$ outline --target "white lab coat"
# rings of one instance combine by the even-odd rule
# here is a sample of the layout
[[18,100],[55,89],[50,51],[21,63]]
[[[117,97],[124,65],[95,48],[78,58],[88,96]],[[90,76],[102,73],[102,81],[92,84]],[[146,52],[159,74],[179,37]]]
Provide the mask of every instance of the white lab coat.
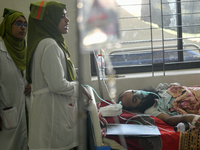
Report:
[[72,104],[76,103],[74,98],[78,96],[78,82],[71,82],[67,81],[67,75],[65,55],[61,49],[58,45],[54,40],[50,38],[46,38],[41,41],[36,48],[33,57],[31,64],[32,92],[30,108],[29,135],[29,146],[30,150],[65,150],[70,149],[78,145],[77,141],[76,132],[76,127],[74,121],[74,107],[69,106],[70,102]]
[[[27,144],[28,144],[27,135],[26,114],[25,113],[25,99],[29,100],[29,98],[25,97],[24,93],[25,85],[27,85],[27,83],[25,79],[25,75],[24,74],[24,78],[22,77],[20,69],[17,67],[11,57],[7,51],[3,41],[0,37],[0,115],[2,119],[2,124],[1,122],[2,130],[1,132],[0,130],[0,150],[26,150],[28,149]],[[9,108],[7,107],[12,107],[11,109],[7,110],[2,110],[5,108]],[[24,73],[25,74],[25,70]]]

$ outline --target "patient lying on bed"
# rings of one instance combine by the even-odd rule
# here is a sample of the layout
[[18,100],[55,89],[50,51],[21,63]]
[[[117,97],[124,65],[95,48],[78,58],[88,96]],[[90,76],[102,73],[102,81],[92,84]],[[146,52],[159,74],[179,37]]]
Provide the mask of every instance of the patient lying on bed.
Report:
[[155,90],[151,88],[147,90],[127,90],[123,92],[119,95],[118,101],[122,104],[124,110],[128,110],[128,111],[144,113],[158,118],[170,125],[174,126],[181,122],[187,122],[191,123],[191,125],[198,127],[200,126],[200,91],[200,86],[189,87],[181,86],[180,84],[174,83],[169,85],[165,83],[166,84],[160,84]]

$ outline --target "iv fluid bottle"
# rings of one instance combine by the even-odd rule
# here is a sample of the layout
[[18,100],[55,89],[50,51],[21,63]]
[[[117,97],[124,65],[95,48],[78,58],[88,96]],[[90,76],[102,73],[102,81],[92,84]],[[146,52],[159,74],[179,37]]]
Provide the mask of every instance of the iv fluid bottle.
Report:
[[186,122],[181,122],[177,124],[178,125],[174,127],[174,131],[183,132],[189,129],[190,129],[190,124]]
[[97,62],[99,71],[99,75],[100,79],[104,78],[105,74],[105,65],[103,56],[100,54],[98,54],[97,58]]

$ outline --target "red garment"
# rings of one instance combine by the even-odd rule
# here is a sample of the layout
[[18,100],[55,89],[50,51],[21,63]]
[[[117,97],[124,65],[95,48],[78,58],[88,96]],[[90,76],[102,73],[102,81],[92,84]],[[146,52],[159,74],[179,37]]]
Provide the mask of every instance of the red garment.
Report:
[[[155,124],[158,128],[161,134],[160,137],[162,141],[162,150],[178,150],[179,148],[179,143],[180,133],[178,132],[174,132],[174,127],[167,124],[162,121],[161,119],[151,116],[155,121]],[[128,150],[142,150],[142,149],[139,143],[139,138],[137,137],[125,137],[125,139],[127,147]],[[104,125],[107,123],[115,123],[114,118],[112,117],[105,117],[105,118],[100,115],[99,116],[100,120]],[[123,111],[121,117],[128,119],[134,116],[134,114],[126,111]],[[105,129],[101,131],[104,133],[107,138],[115,140],[117,142],[122,145],[120,142],[120,138],[117,136],[107,136],[105,133]],[[109,105],[108,104],[104,102],[101,102],[97,104],[98,109],[107,105]],[[124,120],[119,117],[116,117],[120,120],[118,121],[123,124],[126,123],[126,120]],[[129,123],[135,123],[131,121],[130,121]],[[111,103],[110,100],[109,103]]]

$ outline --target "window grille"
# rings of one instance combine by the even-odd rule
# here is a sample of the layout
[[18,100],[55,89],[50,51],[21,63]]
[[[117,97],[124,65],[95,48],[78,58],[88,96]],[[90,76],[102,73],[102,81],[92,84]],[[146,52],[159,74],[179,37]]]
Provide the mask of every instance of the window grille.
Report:
[[[195,68],[199,68],[200,56],[200,13],[199,9],[200,5],[200,0],[116,0],[119,17],[120,35],[120,39],[121,47],[116,49],[116,48],[109,51],[109,55],[104,57],[109,57],[112,64],[117,74],[131,73],[160,71],[186,69]],[[92,76],[96,76],[96,70],[93,62],[91,64],[92,70]],[[95,60],[93,54],[91,57],[91,62]]]

